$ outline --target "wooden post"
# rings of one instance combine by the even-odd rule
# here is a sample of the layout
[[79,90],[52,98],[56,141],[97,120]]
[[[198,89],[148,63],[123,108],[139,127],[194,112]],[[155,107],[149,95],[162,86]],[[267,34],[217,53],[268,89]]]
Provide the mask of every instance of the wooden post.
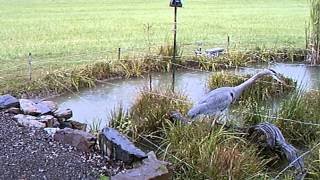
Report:
[[227,39],[227,54],[229,52],[230,40],[230,36],[228,34]]
[[32,78],[32,56],[30,51],[28,55],[28,59],[29,73],[29,79],[31,82]]
[[152,90],[152,75],[149,70],[149,87],[150,93]]
[[174,30],[173,28],[174,34],[174,38],[173,51],[172,66],[172,92],[174,92],[175,84],[175,70],[176,66],[175,68],[176,58],[176,40],[177,24],[177,8],[175,5],[174,10]]
[[118,60],[122,59],[121,58],[121,48],[118,48]]

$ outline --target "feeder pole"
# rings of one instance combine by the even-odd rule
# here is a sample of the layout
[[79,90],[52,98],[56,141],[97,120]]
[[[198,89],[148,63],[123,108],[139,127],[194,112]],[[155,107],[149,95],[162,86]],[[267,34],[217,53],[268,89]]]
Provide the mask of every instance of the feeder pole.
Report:
[[173,56],[171,66],[172,64],[172,92],[174,92],[175,82],[175,70],[176,66],[175,68],[176,58],[176,40],[177,24],[177,6],[175,6],[174,9],[174,30],[173,28],[174,33],[174,37],[173,52]]

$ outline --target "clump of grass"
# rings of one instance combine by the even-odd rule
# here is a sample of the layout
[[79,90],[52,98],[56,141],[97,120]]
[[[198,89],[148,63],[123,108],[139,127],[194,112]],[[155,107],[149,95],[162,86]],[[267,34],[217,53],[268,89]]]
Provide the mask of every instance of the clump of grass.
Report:
[[133,133],[135,133],[134,127],[133,126],[132,121],[129,115],[129,112],[125,111],[125,110],[121,104],[118,109],[114,109],[111,113],[111,115],[109,121],[109,126],[114,128],[118,130],[122,133],[131,137],[133,136],[134,137]]
[[[116,128],[135,139],[140,138],[136,136],[150,135],[151,134],[160,136],[159,133],[162,128],[164,123],[168,120],[167,114],[171,111],[179,110],[184,115],[191,105],[187,103],[183,100],[188,100],[184,95],[172,93],[170,90],[161,91],[159,90],[155,90],[151,92],[147,90],[142,90],[139,95],[132,107],[128,113],[124,112],[121,107],[119,111],[115,111],[112,116],[111,121],[111,126]],[[181,99],[182,101],[178,101],[175,99]]]
[[91,124],[89,126],[89,133],[90,133],[96,136],[97,138],[98,136],[98,135],[101,129],[101,119],[97,119],[93,120]]
[[132,57],[126,56],[124,59],[116,63],[121,67],[118,71],[124,74],[126,78],[133,77],[142,77],[143,74],[147,72],[148,68],[147,69],[148,65],[143,61],[143,58],[139,57]]
[[25,84],[12,84],[13,86],[4,93],[9,93],[19,97],[22,95],[29,96],[34,96],[31,94],[43,95],[45,96],[49,94],[59,94],[65,92],[78,91],[82,88],[87,88],[94,87],[97,79],[104,79],[113,76],[115,72],[113,72],[111,63],[106,61],[107,62],[98,62],[81,66],[75,67],[68,69],[63,69],[55,70],[51,72],[45,72],[37,79],[33,81],[30,81]]
[[194,66],[198,66],[198,68],[208,70],[217,70],[233,68],[240,67],[244,67],[250,64],[256,63],[277,62],[301,62],[305,60],[306,53],[305,50],[301,49],[285,48],[287,49],[269,49],[257,48],[253,50],[241,51],[231,51],[223,55],[213,58],[208,57],[204,56],[194,56],[193,61],[199,62],[195,64],[196,63],[188,62]]
[[[246,108],[246,110],[241,109],[241,112],[246,111],[248,111],[248,113],[244,113],[242,119],[243,120],[242,122],[244,126],[249,126],[256,125],[263,122],[269,122],[273,120],[273,119],[268,118],[268,116],[273,117],[272,112],[270,112],[270,108],[264,103],[257,101],[256,101],[250,97],[250,98],[240,103],[239,107],[237,108]],[[266,116],[261,116],[261,115],[265,115]]]
[[284,101],[281,105],[278,116],[282,118],[289,119],[297,120],[303,123],[295,122],[291,122],[280,119],[277,119],[276,122],[277,126],[280,128],[284,135],[288,140],[290,142],[298,146],[305,146],[314,141],[318,139],[320,132],[320,126],[308,124],[302,124],[305,123],[320,124],[320,114],[319,110],[320,104],[320,92],[308,93],[303,96],[302,92],[296,92],[289,98]]
[[306,179],[320,179],[320,147],[318,146],[317,146],[319,142],[319,140],[317,140],[309,145],[308,148],[310,150],[315,147],[316,148],[308,154],[305,159],[305,163],[307,172]]
[[[279,97],[293,91],[295,88],[296,84],[293,80],[288,78],[284,78],[284,80],[288,86],[285,86],[277,82],[271,77],[264,77],[259,80],[253,85],[244,91],[240,97],[240,100],[251,99],[258,102],[263,101],[274,98]],[[242,83],[246,80],[250,78],[250,75],[244,76],[236,76],[228,73],[222,72],[218,72],[213,74],[212,74],[208,82],[208,87],[210,90],[215,89],[221,87],[231,86],[236,86]]]
[[150,93],[150,92],[143,90],[140,94],[136,101],[131,109],[130,115],[138,134],[150,134],[154,133],[158,131],[162,128],[163,123],[167,120],[167,113],[171,111],[178,110],[184,115],[189,108],[190,104],[181,101],[177,101],[176,99],[187,100],[185,96],[178,94],[173,93],[169,90],[164,91],[160,91],[156,90]]
[[175,178],[178,179],[227,179],[243,179],[257,175],[264,169],[266,162],[258,157],[258,154],[256,148],[246,143],[245,140],[232,133],[226,131],[221,127],[217,127],[211,128],[208,124],[199,122],[189,126],[174,125],[168,126],[169,128],[165,129],[166,138],[161,146],[166,150],[162,154],[163,158],[173,163],[175,170]]

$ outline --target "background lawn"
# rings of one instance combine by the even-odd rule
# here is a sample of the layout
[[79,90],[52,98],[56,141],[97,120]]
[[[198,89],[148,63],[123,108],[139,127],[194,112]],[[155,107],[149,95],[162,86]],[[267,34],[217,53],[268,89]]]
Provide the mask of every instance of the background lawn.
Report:
[[[108,52],[115,55],[117,47],[128,48],[142,48],[148,45],[147,34],[144,30],[144,26],[149,23],[152,27],[150,33],[150,43],[158,45],[171,43],[173,14],[173,9],[168,6],[169,0],[154,0],[150,1],[134,0],[28,0],[0,0],[0,80],[8,79],[10,75],[14,77],[25,76],[27,69],[26,57],[29,51],[33,53],[34,69],[46,70],[50,67],[53,68],[66,67],[106,57]],[[191,44],[190,50],[197,46],[197,42],[203,42],[208,46],[225,46],[228,34],[231,38],[231,45],[238,49],[260,47],[304,47],[305,37],[305,23],[308,17],[308,0],[227,0],[187,0],[184,8],[179,9],[178,39],[180,43]]]

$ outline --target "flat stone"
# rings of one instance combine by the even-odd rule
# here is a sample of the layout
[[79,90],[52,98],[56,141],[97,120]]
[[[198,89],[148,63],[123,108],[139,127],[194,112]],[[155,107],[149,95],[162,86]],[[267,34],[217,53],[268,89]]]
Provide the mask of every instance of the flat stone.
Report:
[[169,165],[169,163],[163,161],[157,160],[156,156],[155,156],[154,152],[150,152],[149,154],[148,152],[148,158],[144,159],[139,167],[133,169],[127,170],[116,175],[111,177],[111,180],[162,180],[168,180],[172,179],[170,171],[167,169],[167,165]]
[[6,95],[4,95],[0,96],[0,109],[7,109],[13,107],[18,107],[20,106],[19,101],[18,99],[8,94]]
[[53,113],[55,117],[59,119],[63,119],[65,120],[70,119],[73,115],[72,110],[70,109],[59,109],[55,111],[53,112],[55,113]]
[[90,152],[91,150],[94,146],[96,142],[96,137],[87,132],[84,131],[67,128],[63,129],[61,129],[57,131],[54,135],[54,140],[58,141],[62,143],[71,145],[75,147],[79,150],[85,152]]
[[38,121],[37,117],[36,117],[29,115],[17,114],[19,115],[15,115],[14,118],[20,126],[30,127],[35,128],[44,128],[46,127],[45,123],[42,123]]
[[46,124],[46,127],[53,127],[53,125],[56,119],[54,116],[50,115],[43,115],[39,117],[38,116],[38,121]]
[[20,108],[23,113],[27,115],[42,115],[51,113],[51,111],[49,107],[44,104],[34,102],[30,100],[26,99],[20,99]]
[[56,102],[50,101],[42,101],[37,104],[41,104],[48,107],[52,113],[53,112],[56,111],[58,108],[58,104]]
[[54,137],[55,133],[59,130],[61,129],[59,128],[44,128],[44,132],[45,130],[50,136]]
[[86,131],[87,125],[87,124],[76,121],[70,120],[68,121],[71,123],[72,129],[76,129]]
[[127,164],[131,164],[132,162],[146,158],[147,156],[143,151],[138,148],[126,137],[121,134],[121,133],[114,129],[109,127],[105,127],[102,131],[99,136],[99,140],[100,149],[102,150],[103,154],[108,156],[112,159],[116,160],[120,160]]

